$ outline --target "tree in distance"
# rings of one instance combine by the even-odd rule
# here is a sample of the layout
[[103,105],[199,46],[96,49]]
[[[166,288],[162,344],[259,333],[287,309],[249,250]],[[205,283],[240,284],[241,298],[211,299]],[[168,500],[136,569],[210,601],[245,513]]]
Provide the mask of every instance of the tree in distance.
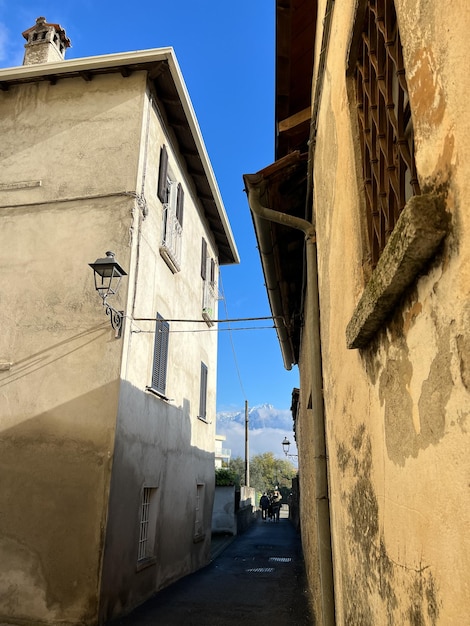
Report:
[[[296,468],[292,465],[290,461],[276,458],[272,452],[267,452],[262,454],[253,456],[250,460],[250,487],[252,487],[259,493],[272,491],[277,486],[281,492],[285,502],[291,490],[292,480],[297,474]],[[227,470],[230,470],[231,475],[236,477],[235,482],[236,486],[245,486],[245,461],[240,457],[235,457],[229,461]]]

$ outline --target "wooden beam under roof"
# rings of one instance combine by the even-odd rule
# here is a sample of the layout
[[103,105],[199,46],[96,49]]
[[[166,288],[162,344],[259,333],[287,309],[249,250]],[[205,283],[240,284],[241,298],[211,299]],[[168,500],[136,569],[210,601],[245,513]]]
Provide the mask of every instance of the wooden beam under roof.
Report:
[[284,132],[290,130],[303,123],[310,120],[311,116],[311,107],[308,107],[283,120],[279,121],[278,126],[278,132]]

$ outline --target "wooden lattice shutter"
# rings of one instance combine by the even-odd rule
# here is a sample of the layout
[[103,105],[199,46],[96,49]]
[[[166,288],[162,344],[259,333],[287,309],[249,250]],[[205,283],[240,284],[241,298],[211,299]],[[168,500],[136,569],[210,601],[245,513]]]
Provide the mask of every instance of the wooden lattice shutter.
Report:
[[372,264],[375,266],[408,199],[412,196],[420,193],[415,163],[412,120],[398,25],[393,0],[368,0],[359,48],[356,69],[357,100],[370,247]]

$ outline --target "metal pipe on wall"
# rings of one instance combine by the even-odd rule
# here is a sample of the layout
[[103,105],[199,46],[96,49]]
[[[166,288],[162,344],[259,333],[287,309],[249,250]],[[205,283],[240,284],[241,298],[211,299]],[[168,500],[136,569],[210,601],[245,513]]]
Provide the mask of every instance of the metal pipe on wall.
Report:
[[328,486],[328,479],[323,392],[323,382],[320,337],[320,319],[317,266],[316,234],[314,225],[306,220],[270,209],[261,205],[260,196],[259,177],[254,185],[250,181],[250,176],[246,174],[244,178],[250,208],[252,212],[261,218],[300,230],[305,234],[307,263],[307,309],[311,311],[312,319],[311,329],[312,337],[311,364],[312,405],[314,440],[315,496],[317,523],[317,535],[319,554],[319,568],[322,610],[322,626],[335,626],[334,589]]

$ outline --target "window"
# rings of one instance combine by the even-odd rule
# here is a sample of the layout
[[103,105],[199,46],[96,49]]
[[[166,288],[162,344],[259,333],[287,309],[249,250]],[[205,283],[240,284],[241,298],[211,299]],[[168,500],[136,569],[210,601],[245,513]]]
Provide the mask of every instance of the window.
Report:
[[158,183],[158,189],[157,193],[158,197],[162,203],[167,203],[167,182],[168,160],[168,156],[165,144],[161,149],[160,154],[159,176]]
[[138,563],[152,558],[155,554],[155,538],[156,516],[156,495],[157,489],[150,487],[144,487],[142,494],[140,516],[139,536],[138,547]]
[[208,256],[207,247],[207,243],[206,241],[203,237],[202,240],[201,262],[201,276],[203,280],[206,280],[207,276],[207,260]]
[[199,412],[198,417],[202,420],[207,421],[206,413],[207,409],[207,388],[208,368],[202,361],[201,363],[200,386],[200,397]]
[[154,357],[153,361],[152,382],[151,388],[164,396],[166,392],[166,379],[168,354],[169,332],[169,324],[165,321],[161,315],[157,313],[156,329],[155,334]]
[[208,326],[213,326],[212,318],[213,319],[217,297],[216,272],[216,261],[208,256],[208,248],[206,240],[203,237],[202,241],[201,264],[201,276],[203,280],[203,293],[202,314]]
[[346,329],[346,340],[348,349],[363,349],[369,346],[372,338],[383,329],[406,289],[421,275],[438,251],[449,229],[449,219],[443,197],[436,193],[421,194],[415,164],[412,120],[399,32],[393,0],[365,0],[357,6],[363,10],[359,28],[353,38],[356,42],[351,51],[354,62],[350,66],[355,79],[358,115],[372,271]]
[[364,22],[358,47],[355,73],[357,102],[370,250],[372,266],[375,267],[403,208],[411,197],[420,193],[415,164],[412,121],[398,25],[393,0],[367,0]]
[[174,180],[169,170],[167,149],[164,145],[161,149],[157,195],[163,204],[162,240],[160,247],[160,252],[170,268],[174,272],[178,272],[181,268],[181,248],[183,221],[184,201],[184,191],[181,184]]
[[205,533],[204,532],[204,484],[198,483],[196,486],[196,493],[195,516],[194,533],[193,542],[203,541]]

